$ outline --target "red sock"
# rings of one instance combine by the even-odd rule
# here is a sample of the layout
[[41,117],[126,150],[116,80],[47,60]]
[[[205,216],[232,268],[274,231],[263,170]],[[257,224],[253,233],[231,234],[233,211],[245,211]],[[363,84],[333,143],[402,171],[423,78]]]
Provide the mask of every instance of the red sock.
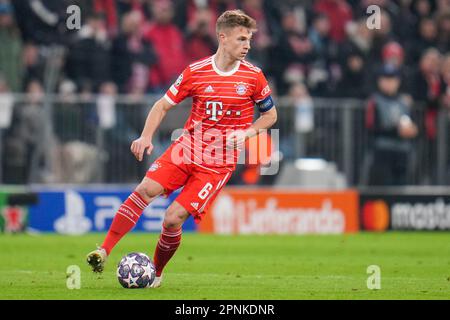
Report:
[[108,255],[120,239],[128,232],[134,227],[142,213],[145,208],[148,204],[137,192],[133,192],[127,199],[120,207],[116,213],[112,223],[102,246],[106,251]]
[[156,272],[156,276],[160,277],[165,266],[174,254],[179,246],[181,241],[182,228],[166,228],[163,223],[162,231],[158,242],[156,248],[154,255],[154,261]]

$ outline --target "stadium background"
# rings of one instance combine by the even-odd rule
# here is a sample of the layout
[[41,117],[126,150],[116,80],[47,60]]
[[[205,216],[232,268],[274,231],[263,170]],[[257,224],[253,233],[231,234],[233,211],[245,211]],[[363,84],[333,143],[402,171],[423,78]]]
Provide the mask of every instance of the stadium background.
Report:
[[[258,26],[248,60],[263,69],[271,85],[278,110],[277,133],[260,139],[269,139],[271,165],[280,169],[273,175],[259,174],[268,168],[263,160],[252,166],[241,165],[227,187],[212,207],[205,222],[197,226],[189,219],[183,230],[212,234],[292,234],[353,234],[365,231],[429,231],[405,239],[415,246],[432,233],[444,241],[450,227],[450,149],[448,145],[450,112],[450,0],[353,1],[335,0],[302,1],[164,0],[0,0],[0,228],[5,233],[56,233],[74,235],[106,231],[116,210],[142,177],[152,162],[171,142],[172,131],[182,127],[189,113],[189,100],[167,113],[154,142],[154,153],[139,164],[129,151],[130,144],[141,132],[149,106],[161,96],[187,64],[216,51],[214,21],[223,10],[240,8],[257,20]],[[418,133],[410,139],[394,137],[401,155],[380,159],[376,154],[377,132],[372,115],[379,77],[389,74],[401,79],[399,98],[408,106]],[[135,230],[159,232],[164,211],[176,195],[166,199],[158,199],[147,208]],[[81,8],[81,30],[69,30],[67,8],[74,3]],[[380,29],[369,30],[367,7],[373,4],[381,8]],[[440,267],[445,266],[444,252],[450,252],[445,240],[433,257]],[[14,238],[19,242],[27,240],[4,236],[2,244],[4,252],[14,249]],[[292,242],[312,241],[306,236],[289,238]],[[328,235],[331,244],[339,240]]]

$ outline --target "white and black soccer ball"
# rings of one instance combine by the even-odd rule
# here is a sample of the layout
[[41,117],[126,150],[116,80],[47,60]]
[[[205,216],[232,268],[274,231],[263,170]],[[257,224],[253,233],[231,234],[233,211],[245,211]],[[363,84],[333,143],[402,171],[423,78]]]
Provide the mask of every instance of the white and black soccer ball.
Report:
[[155,267],[151,260],[146,254],[133,252],[123,257],[119,263],[117,269],[117,276],[120,284],[125,288],[146,288],[150,287],[154,280],[156,275]]

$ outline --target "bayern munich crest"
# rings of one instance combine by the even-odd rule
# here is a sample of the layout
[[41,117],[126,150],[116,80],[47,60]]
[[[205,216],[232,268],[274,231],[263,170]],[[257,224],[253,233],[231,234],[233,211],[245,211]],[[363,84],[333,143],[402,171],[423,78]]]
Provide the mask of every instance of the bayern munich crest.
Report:
[[159,162],[154,162],[150,167],[148,171],[153,172],[160,168],[160,166]]
[[244,95],[246,93],[247,89],[246,85],[242,83],[240,83],[236,85],[236,93],[240,95]]

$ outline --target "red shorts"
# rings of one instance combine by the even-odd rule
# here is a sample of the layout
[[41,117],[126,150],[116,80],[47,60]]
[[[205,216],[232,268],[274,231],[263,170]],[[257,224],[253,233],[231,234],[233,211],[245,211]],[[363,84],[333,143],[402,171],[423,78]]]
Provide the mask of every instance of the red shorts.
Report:
[[197,223],[201,221],[202,217],[205,213],[223,187],[228,181],[232,174],[232,170],[223,168],[208,168],[192,163],[183,163],[177,164],[172,161],[171,155],[173,144],[153,163],[147,172],[146,176],[162,185],[164,189],[164,195],[168,196],[174,191],[184,186],[184,188],[175,200],[187,210],[194,218]]

